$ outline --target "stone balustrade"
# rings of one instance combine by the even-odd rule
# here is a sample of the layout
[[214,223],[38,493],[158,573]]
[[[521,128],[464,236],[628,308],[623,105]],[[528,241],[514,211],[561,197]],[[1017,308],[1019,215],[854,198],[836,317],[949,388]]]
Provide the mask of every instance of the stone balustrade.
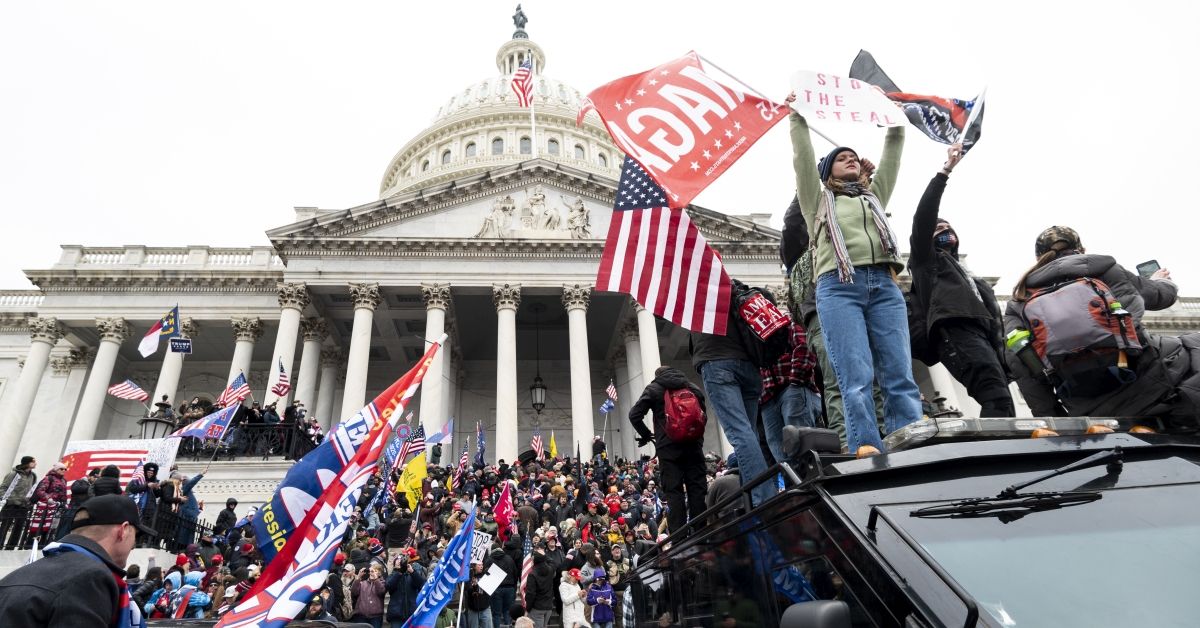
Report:
[[85,269],[98,267],[130,269],[182,268],[191,269],[214,269],[281,270],[284,265],[271,246],[260,246],[240,248],[225,248],[205,246],[170,247],[152,247],[137,245],[118,247],[87,247],[75,245],[62,245],[62,254],[54,269]]

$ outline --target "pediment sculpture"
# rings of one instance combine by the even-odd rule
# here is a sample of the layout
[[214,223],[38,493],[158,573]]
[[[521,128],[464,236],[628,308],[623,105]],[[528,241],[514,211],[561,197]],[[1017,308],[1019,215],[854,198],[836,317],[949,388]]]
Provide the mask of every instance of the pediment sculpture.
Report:
[[498,197],[493,201],[492,207],[474,238],[512,239],[587,239],[592,237],[590,230],[590,213],[581,197],[577,197],[572,201],[559,195],[567,214],[565,220],[559,208],[548,202],[547,196],[541,184],[537,184],[530,190],[525,191],[526,199],[519,205],[510,194]]

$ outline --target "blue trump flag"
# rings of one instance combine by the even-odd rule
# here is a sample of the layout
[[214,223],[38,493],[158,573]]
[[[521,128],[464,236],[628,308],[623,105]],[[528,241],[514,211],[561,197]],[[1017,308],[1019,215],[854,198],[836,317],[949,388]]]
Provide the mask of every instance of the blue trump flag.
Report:
[[440,612],[452,600],[456,584],[469,580],[471,552],[474,536],[476,509],[473,507],[468,517],[448,545],[442,558],[434,568],[417,596],[415,611],[402,628],[433,628]]
[[208,438],[219,439],[223,438],[224,434],[237,410],[242,406],[234,405],[217,411],[193,422],[169,435],[169,437],[192,437],[204,439]]

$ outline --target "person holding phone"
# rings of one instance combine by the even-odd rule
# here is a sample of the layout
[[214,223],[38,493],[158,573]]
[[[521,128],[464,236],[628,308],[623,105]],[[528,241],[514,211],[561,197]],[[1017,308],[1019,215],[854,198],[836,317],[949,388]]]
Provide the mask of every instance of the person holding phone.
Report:
[[1015,410],[1004,365],[1003,325],[998,304],[991,286],[968,271],[959,260],[959,236],[948,221],[939,216],[941,200],[951,173],[963,157],[962,145],[954,144],[948,148],[946,161],[929,183],[914,213],[908,265],[912,277],[910,327],[914,355],[930,366],[941,363],[981,406],[980,417],[1014,417]]
[[[794,111],[789,115],[798,201],[805,222],[809,227],[814,254],[813,267],[817,312],[829,358],[843,398],[848,452],[860,457],[880,454],[884,446],[876,422],[872,385],[877,381],[884,395],[884,422],[887,433],[922,418],[920,393],[912,373],[907,310],[896,275],[903,270],[898,239],[884,211],[895,188],[904,140],[904,127],[888,128],[879,167],[847,146],[836,147],[817,163],[806,119]],[[785,102],[796,100],[793,92]]]
[[384,614],[384,596],[386,592],[386,586],[382,576],[382,569],[379,565],[373,564],[367,568],[359,571],[358,578],[353,587],[354,604],[352,622],[368,623],[375,628],[381,628]]

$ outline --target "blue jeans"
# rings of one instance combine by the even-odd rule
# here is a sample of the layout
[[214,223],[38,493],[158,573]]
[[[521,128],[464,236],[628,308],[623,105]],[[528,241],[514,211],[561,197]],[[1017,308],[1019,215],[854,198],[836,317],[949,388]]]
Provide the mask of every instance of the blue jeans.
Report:
[[[719,423],[729,441],[733,445],[740,470],[741,484],[745,486],[767,470],[766,462],[758,442],[755,426],[758,414],[758,402],[761,392],[762,381],[760,370],[749,361],[728,359],[705,361],[701,366],[701,377],[710,408],[716,412]],[[758,484],[752,491],[752,503],[757,506],[775,494],[777,490],[775,482],[766,481]]]
[[773,456],[777,462],[786,461],[782,440],[782,429],[789,425],[800,427],[815,427],[820,419],[822,410],[822,400],[819,394],[803,386],[793,384],[785,387],[763,405],[760,410],[762,415],[766,441]]
[[515,587],[511,586],[500,586],[494,592],[491,598],[491,605],[493,628],[511,625],[511,620],[509,614],[510,609],[515,602]]
[[844,403],[848,451],[853,454],[860,446],[871,445],[883,450],[872,398],[872,382],[877,380],[884,396],[884,429],[889,433],[921,418],[922,414],[919,390],[913,378],[906,308],[901,292],[886,266],[855,267],[852,283],[840,283],[836,270],[821,274],[816,283],[816,304],[830,362],[835,372]]
[[493,628],[491,609],[484,611],[475,611],[467,610],[466,615],[466,624],[467,628]]

